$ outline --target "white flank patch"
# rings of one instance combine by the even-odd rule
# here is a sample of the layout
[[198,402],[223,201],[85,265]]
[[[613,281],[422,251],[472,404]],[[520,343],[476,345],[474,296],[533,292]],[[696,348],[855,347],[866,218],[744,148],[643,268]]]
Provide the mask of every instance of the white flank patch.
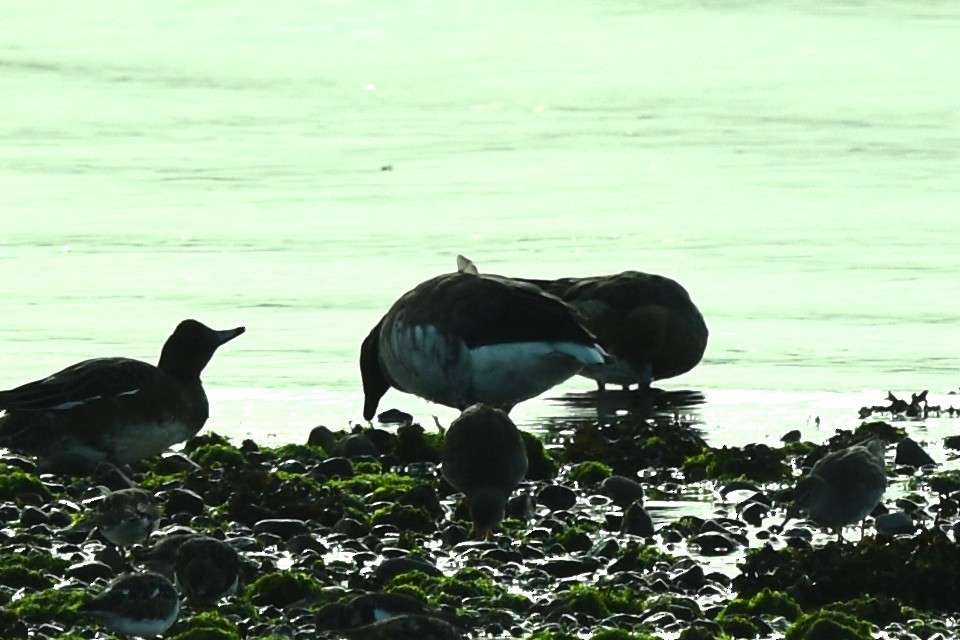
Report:
[[477,397],[493,404],[511,404],[534,397],[575,375],[585,366],[604,363],[604,352],[598,347],[566,342],[522,342],[497,345],[489,345],[471,350],[470,356],[474,373],[474,383]]
[[479,401],[495,405],[512,405],[535,396],[577,374],[584,366],[604,364],[606,355],[601,347],[562,341],[550,342],[531,341],[488,345],[469,350],[461,340],[444,335],[432,325],[407,325],[398,317],[386,337],[389,348],[381,349],[381,358],[390,375],[403,390],[441,404],[464,407]]

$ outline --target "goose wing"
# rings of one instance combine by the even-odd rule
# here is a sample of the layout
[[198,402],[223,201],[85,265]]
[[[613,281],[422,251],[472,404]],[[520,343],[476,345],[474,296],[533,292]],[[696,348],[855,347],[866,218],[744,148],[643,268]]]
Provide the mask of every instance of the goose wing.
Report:
[[125,358],[97,358],[78,363],[40,380],[34,381],[6,391],[0,391],[0,408],[7,410],[28,411],[63,410],[94,400],[135,393],[159,374],[159,370],[153,365],[137,360]]

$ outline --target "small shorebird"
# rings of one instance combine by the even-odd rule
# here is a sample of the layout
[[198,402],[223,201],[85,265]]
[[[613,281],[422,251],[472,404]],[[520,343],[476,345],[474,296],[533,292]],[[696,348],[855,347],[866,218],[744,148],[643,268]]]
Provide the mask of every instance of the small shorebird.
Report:
[[536,396],[578,373],[584,367],[603,363],[606,355],[592,334],[580,324],[571,306],[531,285],[496,276],[459,272],[437,276],[424,282],[399,298],[366,337],[361,346],[360,365],[365,399],[363,415],[368,420],[372,419],[382,396],[392,387],[437,403],[462,410],[480,401],[509,411],[515,404]]
[[154,636],[162,634],[173,625],[177,618],[180,608],[179,597],[172,583],[160,574],[148,572],[142,573],[126,574],[115,579],[99,594],[79,607],[79,611],[92,615],[98,619],[110,630],[116,633],[132,636]]
[[[709,333],[704,318],[686,290],[676,281],[663,276],[635,271],[625,271],[617,274],[582,278],[538,279],[516,278],[516,280],[531,284],[560,298],[575,308],[583,318],[583,323],[596,337],[601,346],[613,357],[602,363],[586,366],[580,371],[580,375],[594,379],[602,392],[607,384],[616,384],[626,389],[633,385],[645,390],[653,380],[675,377],[691,370],[701,361],[706,348]],[[458,270],[477,273],[476,266],[467,258],[458,255]]]
[[503,518],[509,496],[524,478],[528,467],[528,460],[524,442],[518,429],[504,411],[487,405],[478,404],[468,408],[451,424],[444,437],[441,459],[441,473],[450,485],[465,495],[476,537],[489,537]]
[[137,360],[119,357],[96,358],[78,363],[48,377],[0,393],[0,445],[37,457],[43,469],[73,473],[88,473],[101,461],[124,465],[157,454],[197,433],[208,419],[209,405],[199,376],[219,346],[244,333],[244,328],[216,331],[195,320],[185,320],[179,324],[165,343],[157,366]]
[[159,523],[161,511],[154,501],[151,493],[140,488],[127,488],[108,493],[97,506],[95,520],[97,527],[105,538],[118,547],[126,547],[143,542],[156,528]]
[[175,582],[187,599],[199,607],[210,607],[223,597],[235,592],[239,583],[241,566],[240,558],[236,550],[226,542],[207,536],[196,536],[186,540],[179,546],[174,566]]
[[788,510],[784,525],[800,511],[804,511],[817,525],[835,530],[838,541],[842,540],[842,527],[864,521],[879,503],[888,484],[885,469],[883,443],[877,438],[864,445],[855,445],[829,453],[814,464],[809,473],[798,480],[794,490],[793,504]]

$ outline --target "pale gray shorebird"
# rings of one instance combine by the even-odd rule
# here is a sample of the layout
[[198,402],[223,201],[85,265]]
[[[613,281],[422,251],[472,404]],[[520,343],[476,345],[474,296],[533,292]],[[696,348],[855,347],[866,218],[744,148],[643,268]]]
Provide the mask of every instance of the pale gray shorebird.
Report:
[[800,511],[805,512],[814,523],[837,532],[838,541],[842,540],[842,527],[862,522],[878,505],[887,487],[883,443],[876,438],[864,445],[855,445],[829,453],[815,463],[808,474],[798,480],[794,490],[793,502],[781,528]]
[[607,356],[593,335],[580,323],[574,310],[566,303],[532,285],[501,277],[458,272],[430,278],[399,298],[366,337],[361,346],[360,365],[365,399],[363,414],[368,421],[373,418],[380,400],[391,387],[460,410],[481,402],[509,411],[515,404],[534,397],[580,372],[584,367],[602,364]]
[[526,475],[528,462],[524,441],[518,429],[504,411],[487,405],[477,404],[466,409],[450,426],[445,435],[441,455],[441,473],[449,484],[465,495],[476,537],[489,537],[502,520],[509,497]]
[[[616,274],[576,278],[542,279],[514,278],[519,281],[532,284],[564,300],[578,311],[586,328],[594,334],[602,347],[613,357],[602,363],[583,367],[579,375],[593,379],[601,391],[610,383],[626,389],[634,385],[646,390],[654,380],[676,377],[693,369],[701,360],[706,349],[709,333],[705,320],[685,288],[674,280],[660,275],[631,271]],[[469,259],[458,255],[458,270],[477,274],[477,268]]]
[[143,542],[158,526],[161,515],[161,509],[155,502],[151,493],[139,488],[127,488],[108,493],[97,506],[95,518],[96,526],[105,538],[118,547],[126,547]]
[[101,621],[103,625],[113,632],[130,636],[150,637],[160,635],[169,629],[177,619],[180,609],[180,600],[175,588],[168,579],[158,573],[146,572],[126,574],[111,581],[102,592],[79,607],[79,611],[93,616]]

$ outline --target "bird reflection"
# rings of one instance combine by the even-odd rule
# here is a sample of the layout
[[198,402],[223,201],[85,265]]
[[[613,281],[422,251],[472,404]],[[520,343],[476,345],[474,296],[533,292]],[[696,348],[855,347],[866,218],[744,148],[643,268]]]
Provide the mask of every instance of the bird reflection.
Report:
[[643,419],[652,419],[658,421],[681,421],[686,424],[697,424],[701,422],[698,410],[706,401],[702,392],[694,390],[684,390],[668,391],[656,388],[644,390],[621,390],[609,388],[603,391],[593,390],[586,392],[572,392],[548,399],[549,403],[563,408],[562,413],[547,418],[543,421],[548,428],[552,425],[568,428],[574,423],[598,421],[602,424],[630,415]]

